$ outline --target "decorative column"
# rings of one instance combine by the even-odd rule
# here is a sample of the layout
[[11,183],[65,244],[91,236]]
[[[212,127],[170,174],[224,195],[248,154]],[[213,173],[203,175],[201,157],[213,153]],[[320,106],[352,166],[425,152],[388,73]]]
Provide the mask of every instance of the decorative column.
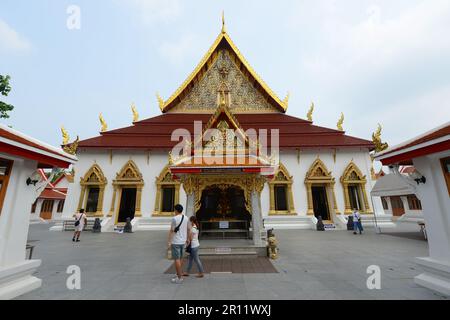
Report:
[[308,207],[307,214],[310,215],[314,215],[313,203],[312,190],[312,185],[311,183],[307,183],[307,193]]
[[190,217],[195,215],[195,210],[194,206],[195,198],[195,192],[190,192],[192,193],[187,194],[186,208],[186,212],[185,212],[187,217]]
[[367,185],[364,183],[362,184],[360,184],[360,191],[362,194],[362,196],[364,204],[365,209],[365,213],[369,214],[373,213],[373,210],[371,210],[368,200],[365,187]]
[[288,199],[288,203],[289,209],[288,207],[289,213],[290,214],[294,214],[295,212],[295,208],[293,196],[292,189],[292,183],[288,183],[287,185]]
[[252,214],[252,223],[253,237],[253,241],[255,246],[262,246],[263,242],[261,238],[262,224],[262,217],[261,210],[260,195],[257,191],[253,190],[251,194]]
[[114,213],[115,209],[115,205],[116,199],[117,188],[115,184],[114,187],[113,194],[112,198],[110,210],[108,216],[108,217],[112,217]]
[[274,189],[274,185],[270,183],[269,184],[270,202],[270,209],[269,214],[275,214],[275,200]]
[[84,185],[82,185],[81,188],[81,192],[78,205],[77,210],[78,213],[80,209],[81,209],[83,205],[83,201],[85,197],[86,190],[86,186]]
[[95,217],[102,217],[103,215],[103,206],[104,192],[105,186],[103,185],[104,186],[100,186],[99,191],[99,196],[97,204],[97,208],[96,210]]
[[141,209],[141,204],[142,190],[142,186],[138,186],[137,188],[136,195],[136,202],[135,213],[135,217],[140,217],[142,216]]
[[331,186],[332,196],[333,196],[334,208],[335,214],[340,214],[340,213],[337,203],[335,192],[335,184],[334,182],[329,186]]
[[345,209],[344,213],[346,214],[350,214],[352,213],[352,209],[350,203],[348,188],[348,184],[344,182],[342,185],[344,190],[344,197],[345,205]]

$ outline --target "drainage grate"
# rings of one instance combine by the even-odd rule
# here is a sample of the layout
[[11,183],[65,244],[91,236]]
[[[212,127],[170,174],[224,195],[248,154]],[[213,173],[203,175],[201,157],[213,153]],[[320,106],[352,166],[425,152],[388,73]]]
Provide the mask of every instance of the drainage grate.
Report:
[[[206,273],[217,274],[228,274],[232,273],[239,274],[264,273],[279,273],[277,271],[269,259],[265,257],[247,258],[216,257],[209,257],[207,258],[202,258],[201,260]],[[164,274],[175,274],[175,267],[173,263],[170,268]],[[198,271],[194,262],[191,273],[194,273]],[[188,262],[185,258],[183,264],[183,268],[185,270]]]

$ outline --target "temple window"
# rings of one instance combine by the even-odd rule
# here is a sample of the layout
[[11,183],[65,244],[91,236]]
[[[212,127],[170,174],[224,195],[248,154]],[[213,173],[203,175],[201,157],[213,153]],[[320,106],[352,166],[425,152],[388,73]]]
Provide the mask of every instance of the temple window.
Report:
[[270,208],[269,215],[292,215],[296,214],[293,199],[292,190],[292,186],[293,180],[286,168],[281,163],[272,180],[269,182],[270,198]]
[[61,200],[58,202],[57,211],[58,213],[62,213],[64,209],[65,200]]
[[341,182],[343,186],[344,191],[345,211],[346,214],[350,214],[355,209],[361,212],[366,213],[371,213],[371,209],[369,205],[367,196],[366,191],[366,176],[364,176],[360,170],[353,161],[346,167],[341,178]]
[[422,210],[422,208],[421,201],[416,197],[418,196],[412,195],[408,195],[407,197],[408,205],[410,210]]
[[107,181],[100,167],[95,163],[86,173],[82,179],[81,177],[81,192],[77,210],[78,211],[83,208],[88,215],[97,216],[103,216],[103,200],[104,192]]
[[388,202],[386,198],[387,197],[381,197],[381,199],[383,207],[384,210],[388,210],[389,209]]
[[154,215],[169,216],[174,215],[174,207],[179,201],[179,196],[180,182],[173,179],[173,177],[167,165],[162,171],[159,176],[156,180],[157,192],[156,196],[155,203]]

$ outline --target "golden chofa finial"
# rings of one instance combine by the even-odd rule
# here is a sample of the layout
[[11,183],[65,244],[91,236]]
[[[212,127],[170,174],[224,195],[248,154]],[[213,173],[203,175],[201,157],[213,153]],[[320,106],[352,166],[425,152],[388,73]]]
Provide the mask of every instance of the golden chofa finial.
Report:
[[222,28],[221,32],[223,33],[226,33],[225,16],[224,11],[222,11]]
[[312,102],[309,110],[307,114],[307,118],[309,122],[310,120],[312,123],[313,119],[314,118],[312,118],[315,107],[314,102]]
[[104,118],[103,117],[102,113],[100,113],[99,118],[101,125],[101,132],[103,132],[107,131],[107,129],[108,127],[106,122]]
[[136,107],[134,103],[132,103],[131,108],[133,115],[133,122],[135,122],[139,121],[139,113],[137,111]]
[[374,143],[376,152],[380,152],[385,150],[388,148],[388,144],[382,142],[381,137],[382,128],[381,124],[378,124],[378,126],[377,131],[372,134],[372,142]]
[[290,93],[291,92],[288,92],[285,98],[282,102],[284,106],[285,110],[287,109],[289,105]]
[[160,96],[158,92],[157,91],[156,95],[158,102],[160,110],[163,111],[165,102],[164,101],[162,97]]
[[338,121],[337,125],[337,129],[341,131],[344,131],[343,126],[344,120],[345,118],[343,113],[341,113],[340,119]]
[[65,126],[61,126],[61,131],[63,139],[62,144],[63,145],[67,145],[69,143],[70,137],[67,131],[64,127]]

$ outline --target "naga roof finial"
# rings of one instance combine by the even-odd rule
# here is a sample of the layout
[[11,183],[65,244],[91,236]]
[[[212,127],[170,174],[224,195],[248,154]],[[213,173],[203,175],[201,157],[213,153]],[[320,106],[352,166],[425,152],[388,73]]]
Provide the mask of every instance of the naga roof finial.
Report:
[[315,107],[314,102],[312,102],[309,110],[307,114],[307,117],[308,121],[313,121],[313,118],[312,118]]
[[341,131],[344,131],[343,126],[344,120],[345,118],[343,113],[341,113],[341,116],[339,120],[338,121],[337,125],[337,129]]
[[137,111],[136,107],[134,103],[132,103],[131,108],[133,115],[133,122],[135,122],[139,121],[139,113]]
[[101,132],[103,132],[107,131],[107,129],[108,127],[106,122],[104,118],[103,117],[102,113],[100,113],[99,118],[101,125]]

